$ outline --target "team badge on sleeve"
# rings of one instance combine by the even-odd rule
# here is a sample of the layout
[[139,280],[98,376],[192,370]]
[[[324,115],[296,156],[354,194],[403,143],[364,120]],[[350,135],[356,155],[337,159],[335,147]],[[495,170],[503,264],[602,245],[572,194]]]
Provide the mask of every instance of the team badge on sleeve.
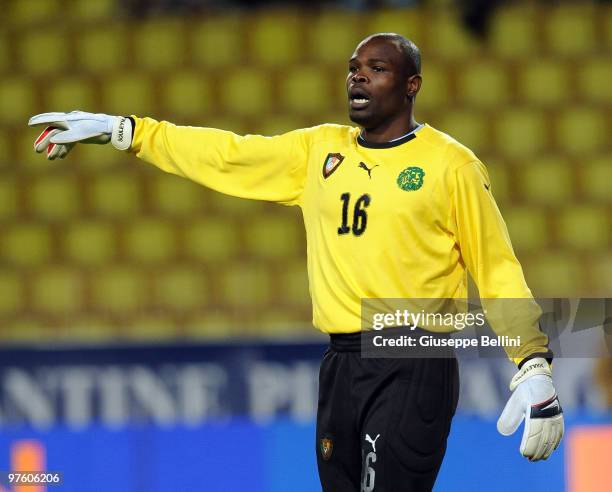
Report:
[[417,190],[421,188],[423,184],[425,173],[420,167],[407,167],[398,175],[397,182],[399,188],[405,191],[413,191]]
[[338,167],[342,162],[344,160],[344,156],[339,153],[329,153],[326,158],[324,162],[322,172],[325,179],[329,177]]

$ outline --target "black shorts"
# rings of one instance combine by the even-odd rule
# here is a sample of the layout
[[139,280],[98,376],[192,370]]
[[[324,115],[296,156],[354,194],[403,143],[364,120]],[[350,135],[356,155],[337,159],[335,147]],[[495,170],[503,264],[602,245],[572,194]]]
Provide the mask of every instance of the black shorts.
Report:
[[432,489],[446,450],[446,443],[458,399],[459,383],[457,362],[455,358],[362,358],[360,350],[360,334],[333,335],[320,367],[316,439],[318,469],[323,492],[420,492]]

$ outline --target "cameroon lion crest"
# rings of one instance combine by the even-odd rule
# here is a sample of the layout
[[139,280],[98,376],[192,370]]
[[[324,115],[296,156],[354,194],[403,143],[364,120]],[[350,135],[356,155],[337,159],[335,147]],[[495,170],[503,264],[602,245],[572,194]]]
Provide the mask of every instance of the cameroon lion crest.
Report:
[[327,437],[321,439],[320,447],[322,458],[327,461],[331,458],[331,456],[333,449],[333,443],[331,439]]

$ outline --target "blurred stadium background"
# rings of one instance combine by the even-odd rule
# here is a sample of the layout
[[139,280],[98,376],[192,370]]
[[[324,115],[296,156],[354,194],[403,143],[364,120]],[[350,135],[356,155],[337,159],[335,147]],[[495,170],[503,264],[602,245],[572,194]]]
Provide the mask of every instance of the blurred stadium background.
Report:
[[[36,132],[26,126],[29,116],[40,112],[79,109],[101,113],[146,115],[183,124],[218,127],[241,133],[273,134],[326,122],[347,123],[344,88],[347,60],[358,41],[372,32],[395,31],[412,38],[423,51],[423,88],[417,99],[417,119],[447,132],[472,148],[488,167],[494,191],[531,289],[537,297],[609,297],[612,290],[612,146],[612,5],[604,2],[370,2],[360,1],[296,3],[175,1],[4,0],[0,5],[0,415],[0,470],[42,468],[64,472],[64,491],[318,490],[313,435],[317,366],[325,339],[311,327],[302,220],[296,209],[226,197],[157,170],[113,149],[95,146],[78,147],[67,160],[51,163],[31,151]],[[612,491],[611,365],[609,359],[560,359],[555,371],[570,430],[561,450],[544,464],[525,464],[517,454],[519,438],[505,439],[495,433],[495,418],[506,397],[510,363],[472,360],[463,364],[462,398],[437,490],[511,490],[538,487],[542,490]]]

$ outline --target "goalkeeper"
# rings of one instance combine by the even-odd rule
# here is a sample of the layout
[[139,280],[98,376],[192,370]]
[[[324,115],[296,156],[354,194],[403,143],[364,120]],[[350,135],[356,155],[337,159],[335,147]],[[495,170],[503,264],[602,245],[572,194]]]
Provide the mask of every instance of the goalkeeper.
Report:
[[[349,60],[346,83],[349,115],[356,127],[327,124],[271,137],[253,135],[241,136],[219,129],[178,126],[148,118],[113,116],[81,112],[40,114],[32,118],[29,124],[46,126],[34,144],[36,152],[46,152],[49,159],[64,158],[76,143],[111,143],[118,149],[129,152],[167,172],[182,176],[218,191],[235,196],[300,206],[303,214],[308,244],[307,261],[315,327],[330,335],[330,345],[321,363],[317,420],[317,462],[323,491],[431,491],[442,461],[459,391],[456,358],[373,359],[360,357],[362,298],[442,299],[467,297],[467,270],[477,283],[482,299],[525,299],[536,307],[511,246],[506,228],[492,195],[486,169],[474,153],[444,133],[415,120],[413,109],[422,82],[420,53],[414,43],[397,34],[377,34],[362,40]],[[506,350],[519,369],[509,386],[512,394],[497,424],[503,435],[512,434],[525,419],[520,452],[532,461],[548,458],[563,436],[563,416],[552,381],[547,337],[538,328],[539,310],[535,308],[518,322],[493,325],[498,335],[521,336],[521,347]]]

